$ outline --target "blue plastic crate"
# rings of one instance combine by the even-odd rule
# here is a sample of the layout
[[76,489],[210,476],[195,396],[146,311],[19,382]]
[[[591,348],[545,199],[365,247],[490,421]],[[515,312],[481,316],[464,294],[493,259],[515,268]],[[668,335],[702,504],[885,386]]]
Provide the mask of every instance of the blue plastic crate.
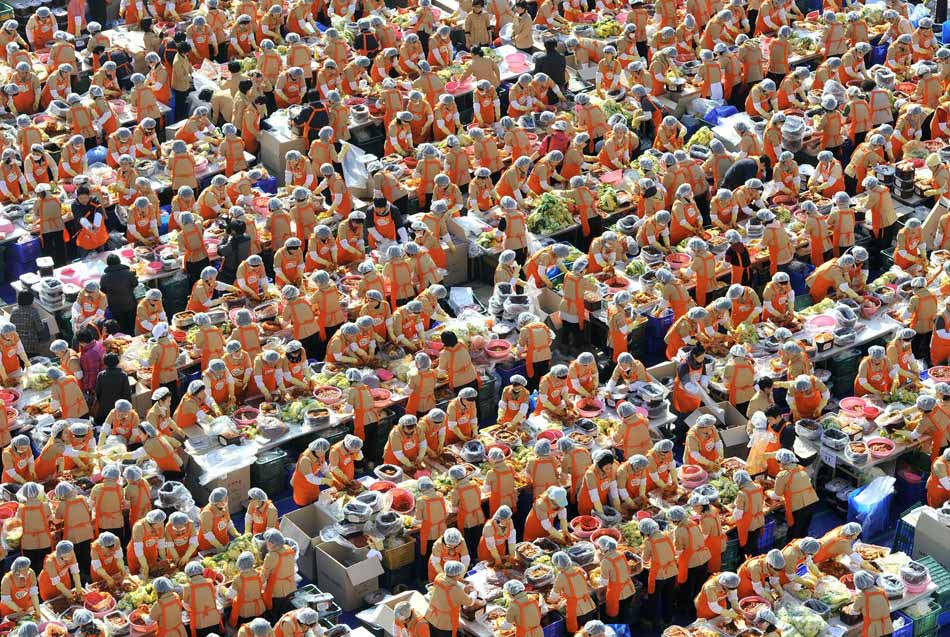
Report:
[[892,634],[892,637],[913,637],[914,633],[914,620],[900,611],[897,611],[891,614],[892,624],[898,621],[898,619],[902,619],[904,623],[900,628],[895,628]]
[[548,617],[555,616],[559,618],[550,623],[542,628],[544,637],[565,637],[566,631],[564,618],[563,620],[559,613],[554,612],[549,613]]
[[[500,364],[496,364],[495,371],[499,378],[499,382],[498,387],[502,389],[510,384],[511,377],[518,374],[526,376],[526,366],[524,360],[519,360],[511,364],[507,363]],[[499,391],[499,399],[500,397],[500,389]]]
[[629,624],[608,624],[607,626],[614,631],[616,637],[631,637],[631,632]]
[[774,533],[776,524],[774,518],[767,519],[759,535],[758,546],[759,553],[765,553],[772,549],[774,544]]
[[907,480],[904,476],[903,472],[899,471],[896,473],[895,496],[895,505],[897,510],[905,510],[909,508],[926,502],[926,484],[930,473],[924,473],[919,482],[914,483]]

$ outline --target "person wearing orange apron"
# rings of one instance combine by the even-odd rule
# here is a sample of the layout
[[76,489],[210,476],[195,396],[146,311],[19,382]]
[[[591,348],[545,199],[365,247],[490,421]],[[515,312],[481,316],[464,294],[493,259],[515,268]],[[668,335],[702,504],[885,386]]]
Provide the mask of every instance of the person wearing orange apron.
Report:
[[294,547],[288,543],[282,533],[276,529],[271,529],[264,534],[267,553],[261,567],[261,576],[264,583],[263,599],[266,606],[274,616],[282,615],[293,608],[289,598],[297,588],[296,582],[297,572],[296,551]]
[[893,383],[891,368],[886,359],[886,351],[884,347],[878,346],[873,346],[868,349],[868,355],[862,359],[854,384],[853,392],[855,396],[863,396],[867,395],[880,396],[887,394],[891,391]]
[[501,505],[484,525],[481,530],[481,538],[478,545],[477,556],[480,561],[487,561],[496,566],[501,566],[506,558],[515,554],[516,531],[512,517],[512,509],[507,505]]
[[123,488],[123,501],[129,503],[129,526],[132,527],[149,512],[151,504],[151,487],[143,477],[141,469],[134,464],[125,468],[123,475],[125,484]]
[[355,475],[355,463],[363,460],[362,448],[364,440],[352,435],[347,435],[343,441],[338,442],[331,446],[328,456],[328,473],[326,479],[329,484],[338,488],[343,488],[352,483]]
[[447,531],[448,506],[445,498],[435,489],[435,484],[425,476],[419,479],[419,493],[415,505],[415,522],[420,526],[420,537],[419,552],[425,564],[432,552],[433,545]]
[[80,599],[82,594],[82,585],[80,579],[80,571],[72,542],[62,539],[56,546],[55,551],[46,556],[42,570],[38,579],[40,596],[44,602],[60,596],[70,599]]
[[639,529],[644,539],[642,550],[643,565],[648,569],[647,590],[651,604],[651,615],[658,620],[662,619],[667,625],[672,623],[673,608],[678,569],[673,539],[668,534],[661,532],[656,522],[651,517],[639,521]]
[[263,599],[263,580],[260,573],[256,567],[256,560],[253,553],[246,551],[240,554],[236,560],[235,564],[239,571],[234,577],[233,581],[228,591],[228,595],[231,599],[231,609],[227,623],[233,628],[237,628],[239,624],[243,624],[251,622],[253,618],[262,618],[267,609]]
[[11,439],[10,444],[2,450],[2,463],[3,473],[1,483],[21,485],[36,479],[35,464],[29,438],[24,435],[17,435]]
[[652,446],[649,430],[649,424],[646,418],[638,412],[632,403],[624,401],[616,408],[620,421],[614,433],[613,440],[614,445],[622,451],[624,458],[630,458],[635,455],[646,455]]
[[60,368],[50,368],[47,373],[48,378],[52,381],[51,393],[53,404],[56,405],[63,419],[82,418],[90,412],[78,380],[72,376],[67,376]]
[[558,551],[552,555],[552,561],[555,571],[555,578],[552,590],[552,597],[565,601],[566,607],[565,611],[566,627],[569,633],[574,634],[589,621],[595,618],[596,606],[593,600],[587,576],[583,568],[573,563],[569,555],[563,551]]
[[[701,405],[701,388],[708,384],[708,379],[706,375],[705,350],[701,345],[695,345],[691,349],[686,361],[679,364],[674,382],[672,407],[677,413],[685,415],[691,413]],[[702,308],[694,308],[689,313],[698,316],[694,311],[699,310],[706,311]]]
[[462,534],[457,528],[447,528],[432,544],[428,561],[428,578],[430,582],[434,581],[436,576],[444,572],[445,565],[451,561],[459,561],[467,570],[471,562],[471,558]]
[[804,565],[807,573],[820,578],[820,572],[813,559],[821,549],[820,542],[811,536],[790,541],[782,550],[785,561],[785,569],[779,576],[781,585],[784,586],[790,583],[794,585],[802,586],[807,583],[798,573],[798,567]]
[[154,509],[149,511],[133,525],[130,536],[131,538],[126,550],[126,561],[131,573],[147,578],[151,569],[155,569],[160,563],[166,560],[166,551],[164,542],[166,515],[161,509]]
[[929,506],[938,509],[946,502],[950,499],[950,449],[947,449],[932,462],[930,474],[927,481],[927,502]]
[[[253,488],[248,491],[248,507],[245,514],[245,529],[252,534],[262,534],[272,528],[276,528],[278,524],[278,515],[277,510],[265,491],[259,488]],[[327,442],[326,449],[330,448]]]
[[737,590],[740,584],[740,578],[736,573],[727,571],[709,577],[703,585],[699,594],[695,599],[697,618],[709,620],[727,618],[733,618],[741,617]]
[[121,543],[118,536],[110,532],[102,532],[92,543],[90,549],[91,560],[90,565],[90,574],[93,581],[105,582],[110,588],[127,577],[129,572],[125,564],[122,552]]
[[931,462],[936,461],[942,451],[947,439],[947,431],[948,423],[945,411],[942,405],[938,406],[937,400],[932,396],[922,396],[917,397],[916,406],[920,416],[912,418],[911,423],[913,427],[911,437],[916,440],[923,437],[922,450],[930,452]]
[[299,506],[305,506],[317,500],[327,469],[326,455],[330,448],[329,442],[323,438],[318,438],[307,445],[307,449],[302,452],[298,458],[291,480],[294,502]]
[[463,581],[465,573],[465,566],[459,561],[450,561],[445,564],[444,572],[436,576],[432,586],[432,591],[427,610],[424,617],[431,630],[437,631],[437,635],[451,634],[452,637],[456,637],[458,630],[461,607],[470,604],[475,600],[465,592]]
[[515,476],[514,471],[506,459],[503,452],[500,448],[494,447],[488,452],[488,459],[490,466],[486,474],[485,481],[489,488],[489,514],[494,515],[498,508],[504,505],[512,509],[517,506],[517,494],[515,486]]
[[[541,538],[549,538],[562,541],[568,538],[567,513],[568,499],[566,490],[559,486],[549,486],[545,491],[535,498],[534,502],[525,522],[524,533],[524,541],[531,541]],[[555,521],[559,522],[559,526],[555,526]]]
[[[723,374],[724,383],[727,389],[729,402],[741,413],[745,412],[748,404],[755,392],[755,370],[753,360],[747,349],[741,345],[735,345],[730,350],[730,358],[725,366]],[[733,286],[730,291],[735,287],[739,287],[739,293],[743,291],[742,286]],[[736,317],[732,316],[735,325]],[[734,309],[737,301],[733,301]]]
[[863,569],[854,574],[854,581],[856,592],[853,603],[854,608],[862,612],[861,637],[883,637],[893,634],[893,626],[891,618],[889,598],[883,589],[876,585],[875,576]]
[[737,530],[741,554],[747,557],[758,553],[758,541],[759,535],[765,523],[764,510],[765,499],[763,487],[753,480],[745,470],[736,471],[733,479],[739,487],[734,507],[733,520]]
[[616,464],[614,454],[609,449],[601,449],[593,454],[593,463],[585,472],[579,484],[575,485],[578,509],[579,515],[592,515],[594,511],[602,513],[605,506],[609,504],[615,509],[620,510],[620,502],[618,486],[616,478]]
[[504,591],[509,599],[509,603],[506,618],[509,623],[515,626],[515,637],[542,637],[543,633],[541,626],[542,613],[541,608],[542,603],[539,594],[526,592],[524,583],[517,580],[508,580],[504,586]]
[[167,557],[171,564],[180,568],[187,564],[197,551],[198,539],[195,525],[188,516],[176,511],[170,515],[165,527],[165,545]]
[[673,526],[672,534],[677,555],[677,582],[679,586],[684,586],[689,597],[695,597],[708,575],[708,565],[711,555],[706,547],[705,540],[698,522],[688,517],[687,512],[683,507],[675,506],[669,509],[667,513],[669,519]]
[[0,596],[4,601],[0,603],[0,611],[7,615],[15,613],[31,614],[35,617],[40,617],[40,603],[38,595],[38,587],[36,575],[30,567],[30,558],[19,556],[13,560],[9,571],[3,575],[0,584]]
[[829,391],[822,381],[813,375],[807,374],[801,374],[796,377],[794,382],[789,388],[787,399],[794,420],[805,418],[812,419],[819,418],[830,396]]
[[199,551],[224,548],[230,543],[230,539],[238,534],[230,518],[229,505],[229,495],[226,489],[220,487],[213,490],[209,495],[208,504],[201,509],[199,516]]
[[157,637],[186,637],[187,629],[182,618],[184,607],[181,598],[174,590],[175,586],[169,578],[159,577],[152,584],[157,595],[157,599],[150,609],[149,617],[157,626]]
[[738,570],[740,581],[738,593],[741,598],[752,596],[757,596],[767,600],[779,599],[784,593],[781,584],[781,574],[785,572],[786,564],[783,553],[778,549],[770,549],[766,555],[761,555],[745,560]]
[[688,504],[691,508],[693,520],[698,519],[699,528],[704,538],[704,545],[710,556],[707,565],[709,573],[717,573],[721,571],[721,557],[727,539],[720,516],[720,510],[709,497],[694,493],[689,497]]
[[191,561],[183,568],[188,580],[183,586],[182,595],[182,601],[189,614],[190,637],[205,637],[209,634],[224,630],[221,614],[217,607],[216,602],[215,583],[204,575],[204,568],[199,561]]
[[774,491],[776,496],[784,500],[786,521],[790,529],[790,533],[794,530],[790,537],[803,537],[807,532],[816,502],[818,498],[810,478],[799,464],[794,453],[787,449],[781,449],[775,454],[775,458],[782,468],[775,479]]

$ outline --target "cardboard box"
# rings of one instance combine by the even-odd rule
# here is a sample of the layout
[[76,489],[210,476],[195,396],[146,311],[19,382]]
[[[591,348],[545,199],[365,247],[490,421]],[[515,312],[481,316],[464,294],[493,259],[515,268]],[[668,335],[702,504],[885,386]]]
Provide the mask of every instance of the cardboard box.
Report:
[[424,595],[417,591],[411,590],[388,596],[375,607],[362,612],[357,615],[358,619],[379,628],[387,635],[391,637],[395,635],[395,620],[394,609],[401,602],[408,601],[416,612],[422,615],[427,611],[428,603]]
[[229,511],[232,515],[245,510],[248,503],[247,492],[251,489],[250,465],[231,471],[225,475],[210,482],[204,487],[209,493],[216,488],[221,487],[225,488],[229,494]]
[[468,256],[467,245],[453,236],[451,238],[455,247],[453,251],[446,250],[446,273],[443,279],[444,286],[453,286],[460,285],[466,282],[468,278]]
[[[720,436],[723,442],[725,457],[738,457],[745,459],[748,453],[747,446],[749,439],[747,433],[747,418],[742,414],[730,403],[725,401],[717,403],[718,407],[724,411],[725,426],[719,425]],[[710,407],[704,406],[696,410],[685,419],[687,425],[692,427],[701,415],[708,414],[715,415]]]
[[950,544],[950,529],[939,521],[934,510],[928,507],[921,510],[916,524],[913,554],[914,559],[924,555],[932,556],[945,568],[950,568],[950,553],[947,549]]
[[282,516],[279,526],[280,531],[287,537],[293,539],[299,547],[298,558],[298,571],[313,583],[316,579],[317,569],[314,547],[323,542],[319,535],[322,529],[335,523],[335,519],[322,507],[314,503],[288,513]]
[[314,545],[317,575],[317,584],[320,589],[333,595],[336,602],[343,610],[350,611],[364,606],[363,597],[379,589],[378,577],[384,572],[381,560],[376,557],[368,557],[369,548],[358,549],[335,542],[325,542]]

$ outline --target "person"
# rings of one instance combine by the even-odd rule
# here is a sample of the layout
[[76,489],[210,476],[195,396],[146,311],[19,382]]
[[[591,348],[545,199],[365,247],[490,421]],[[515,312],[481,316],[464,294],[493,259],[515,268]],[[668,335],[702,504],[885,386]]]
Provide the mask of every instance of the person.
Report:
[[95,382],[95,400],[96,412],[95,416],[97,424],[102,424],[105,418],[113,409],[118,401],[123,400],[130,401],[132,397],[132,388],[127,373],[119,367],[120,359],[117,354],[110,352],[103,357],[104,368],[97,376]]
[[93,486],[89,498],[94,508],[96,529],[99,534],[112,533],[119,539],[125,538],[125,524],[122,512],[123,506],[122,488],[118,481],[121,477],[121,467],[116,464],[108,464],[102,470],[102,482]]
[[130,572],[147,579],[150,571],[154,572],[160,563],[168,557],[164,540],[165,530],[164,526],[167,518],[165,512],[159,509],[152,509],[132,525],[130,536],[130,541],[126,549],[126,559]]
[[740,597],[757,596],[773,604],[785,594],[781,586],[781,574],[785,572],[786,566],[785,557],[781,550],[772,548],[767,554],[758,556],[745,560],[738,570],[740,582],[738,591]]
[[700,593],[695,600],[696,614],[698,619],[713,620],[724,618],[734,619],[741,616],[737,591],[740,584],[740,578],[736,573],[727,571],[709,577],[703,585]]
[[38,582],[39,586],[40,597],[44,602],[60,596],[70,600],[79,601],[82,597],[83,591],[79,567],[74,550],[73,543],[67,540],[60,540],[53,551],[46,556]]
[[528,593],[523,582],[516,580],[510,580],[505,583],[503,588],[509,601],[506,618],[509,623],[517,627],[515,632],[526,637],[540,637],[543,633],[541,626],[542,617],[546,614],[547,608],[542,596],[538,593]]
[[157,625],[157,630],[166,637],[186,637],[187,630],[182,618],[184,609],[182,601],[171,580],[164,577],[159,577],[152,583],[157,598],[150,608],[149,619]]
[[55,487],[54,492],[57,499],[57,504],[53,511],[54,519],[63,521],[63,539],[72,543],[74,555],[81,572],[87,575],[90,571],[90,546],[95,533],[93,522],[93,508],[89,500],[72,484],[68,482],[59,482]]
[[421,556],[425,561],[431,553],[433,544],[447,529],[448,507],[446,500],[435,488],[434,484],[430,478],[424,476],[418,480],[419,494],[416,500],[415,513],[415,521],[420,527],[420,540],[419,551]]
[[0,609],[6,615],[14,613],[32,614],[36,618],[41,618],[37,579],[29,558],[24,556],[18,556],[13,561],[8,572],[2,576],[0,584]]
[[[33,214],[38,221],[36,227],[40,236],[40,242],[45,256],[52,257],[57,268],[66,265],[66,239],[67,233],[61,213],[61,205],[59,199],[52,195],[49,183],[35,184],[35,192],[37,196],[32,210]],[[27,179],[33,180],[32,172]],[[39,152],[43,153],[42,147],[39,145]]]
[[347,435],[343,440],[332,445],[328,457],[329,468],[327,478],[329,485],[342,489],[353,483],[355,472],[355,463],[363,460],[363,440],[353,435]]
[[479,561],[487,561],[496,566],[502,566],[510,556],[515,556],[516,530],[512,517],[512,509],[507,505],[501,505],[488,520],[483,527],[478,546],[477,554]]
[[421,614],[414,610],[411,603],[407,601],[401,601],[393,608],[395,633],[407,637],[430,637],[430,628],[428,623],[424,619]]
[[201,509],[199,516],[199,551],[205,551],[212,549],[223,549],[229,544],[231,538],[239,535],[230,518],[229,505],[229,495],[226,489],[219,487],[211,491],[208,498],[208,504]]
[[228,590],[227,596],[231,599],[231,611],[229,615],[228,624],[233,628],[250,621],[265,621],[262,616],[266,610],[263,598],[263,582],[260,574],[256,567],[256,559],[253,553],[244,550],[238,557],[235,564],[239,571]]
[[939,509],[942,505],[950,499],[950,448],[943,451],[937,458],[932,461],[931,471],[927,481],[927,502],[929,506]]
[[298,457],[291,479],[294,502],[299,506],[305,506],[315,501],[319,495],[320,488],[323,483],[323,477],[326,472],[326,455],[330,448],[329,442],[323,438],[318,438],[307,445],[309,446]]
[[782,586],[788,585],[790,589],[794,591],[800,590],[807,581],[798,573],[800,565],[806,567],[803,575],[810,574],[816,577],[820,577],[820,571],[814,562],[814,556],[821,550],[821,544],[814,538],[809,536],[793,540],[786,545],[782,550],[785,561],[785,571],[779,575]]
[[612,451],[605,449],[600,449],[593,454],[593,463],[585,472],[577,488],[578,512],[582,515],[592,515],[593,510],[603,514],[604,506],[609,504],[616,510],[620,510],[620,504],[618,486],[616,478],[616,461]]
[[688,516],[685,508],[679,506],[675,506],[668,509],[667,516],[674,527],[673,534],[674,544],[677,554],[677,563],[678,567],[677,582],[680,586],[685,585],[685,591],[689,598],[694,598],[699,592],[702,585],[709,573],[708,564],[711,558],[711,554],[705,543],[705,539],[699,524]]
[[221,244],[218,249],[218,254],[222,261],[219,272],[219,280],[227,284],[234,284],[237,278],[238,268],[251,255],[252,240],[247,234],[247,223],[242,220],[232,220],[228,225],[229,236],[227,241]]
[[818,498],[811,481],[804,468],[799,465],[795,453],[787,449],[780,449],[775,455],[775,459],[782,468],[776,476],[774,490],[777,497],[783,498],[785,502],[786,521],[789,526],[789,536],[794,538],[806,536]]
[[181,599],[184,607],[188,611],[192,636],[208,637],[223,628],[222,618],[216,603],[215,584],[205,574],[205,570],[200,562],[193,561],[186,564],[183,570],[188,581],[182,585]]
[[264,533],[265,544],[267,552],[261,567],[261,576],[264,583],[264,602],[272,617],[279,617],[292,609],[290,598],[296,589],[297,566],[295,548],[289,544],[281,532],[276,529],[271,529]]
[[458,625],[461,607],[469,605],[475,600],[467,591],[471,590],[469,584],[463,584],[463,578],[466,572],[463,563],[456,561],[451,561],[445,564],[443,573],[437,575],[433,583],[433,590],[424,618],[430,627],[430,633],[432,637],[448,637],[453,636]]
[[444,571],[445,564],[450,561],[460,561],[467,570],[471,562],[471,558],[461,532],[455,528],[447,528],[432,544],[428,561],[428,578],[430,582],[434,581],[435,577]]
[[[44,567],[44,560],[53,545],[52,537],[52,515],[49,504],[46,500],[40,500],[43,488],[35,482],[27,481],[22,485],[17,493],[22,502],[17,510],[16,517],[22,528],[21,551],[30,563],[26,565],[36,573]],[[17,449],[25,441],[27,446],[25,452],[32,458],[29,448],[29,439],[21,435],[22,440],[14,439],[10,448]],[[10,482],[6,479],[9,467],[6,461],[9,448],[4,450],[4,483]]]
[[[567,539],[567,510],[568,502],[566,489],[559,486],[550,486],[536,497],[526,520],[524,530],[524,541],[531,541],[541,538],[548,537],[560,543]],[[560,525],[555,526],[556,519]]]
[[120,327],[124,333],[133,334],[135,329],[134,324],[137,305],[134,292],[139,283],[137,276],[130,267],[122,263],[120,257],[113,253],[106,258],[106,267],[100,279],[100,289],[106,296],[108,306],[113,318],[119,322]]
[[574,563],[566,552],[558,551],[552,555],[552,564],[555,570],[555,579],[549,600],[560,603],[563,599],[565,614],[566,626],[568,633],[576,633],[581,625],[585,626],[595,617],[597,608],[593,600],[586,573],[582,567]]
[[90,550],[92,556],[90,570],[92,580],[102,582],[111,587],[123,581],[130,574],[125,564],[120,541],[118,536],[111,532],[106,531],[101,533],[92,543]]
[[856,592],[851,607],[854,613],[860,612],[862,616],[861,631],[862,637],[884,637],[893,633],[893,626],[890,611],[890,602],[886,593],[877,583],[875,576],[863,569],[854,574],[854,581]]
[[672,537],[660,531],[658,524],[650,517],[639,522],[639,530],[644,539],[642,558],[644,563],[649,563],[647,589],[651,606],[650,616],[656,620],[644,619],[644,624],[652,626],[661,621],[665,625],[672,625],[675,590],[678,570]]
[[535,73],[542,73],[548,76],[561,91],[567,90],[566,57],[559,49],[557,40],[553,38],[545,38],[543,43],[545,52],[534,61],[534,69]]
[[[40,355],[46,343],[49,339],[49,328],[43,320],[38,309],[34,305],[35,296],[31,290],[23,290],[17,293],[17,306],[10,314],[9,321],[14,326],[25,355],[29,357]],[[19,369],[19,362],[16,367]]]

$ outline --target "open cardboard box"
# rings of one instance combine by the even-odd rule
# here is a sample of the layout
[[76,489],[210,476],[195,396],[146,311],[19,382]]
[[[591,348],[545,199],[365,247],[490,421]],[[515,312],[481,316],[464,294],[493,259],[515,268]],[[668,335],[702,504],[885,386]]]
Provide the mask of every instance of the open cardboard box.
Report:
[[[716,404],[724,413],[724,425],[719,422],[718,429],[723,442],[725,457],[737,457],[745,459],[748,453],[747,446],[749,440],[747,432],[747,418],[742,414],[729,402],[725,401]],[[710,407],[704,406],[691,413],[685,420],[687,426],[693,426],[700,416],[706,414],[715,415]]]
[[317,570],[315,547],[323,542],[319,536],[322,529],[337,522],[325,508],[314,503],[288,513],[281,518],[279,529],[285,536],[294,540],[298,545],[298,569],[300,573],[312,582],[316,580]]
[[419,616],[424,615],[428,608],[428,603],[424,595],[417,591],[410,590],[397,594],[388,596],[375,607],[358,614],[358,618],[380,628],[387,636],[395,636],[395,608],[400,602],[408,601]]
[[316,581],[317,585],[322,591],[332,594],[336,602],[343,610],[352,611],[364,605],[363,597],[379,589],[378,578],[384,571],[380,557],[369,557],[370,548],[356,548],[336,542],[323,542],[314,545],[317,576]]

